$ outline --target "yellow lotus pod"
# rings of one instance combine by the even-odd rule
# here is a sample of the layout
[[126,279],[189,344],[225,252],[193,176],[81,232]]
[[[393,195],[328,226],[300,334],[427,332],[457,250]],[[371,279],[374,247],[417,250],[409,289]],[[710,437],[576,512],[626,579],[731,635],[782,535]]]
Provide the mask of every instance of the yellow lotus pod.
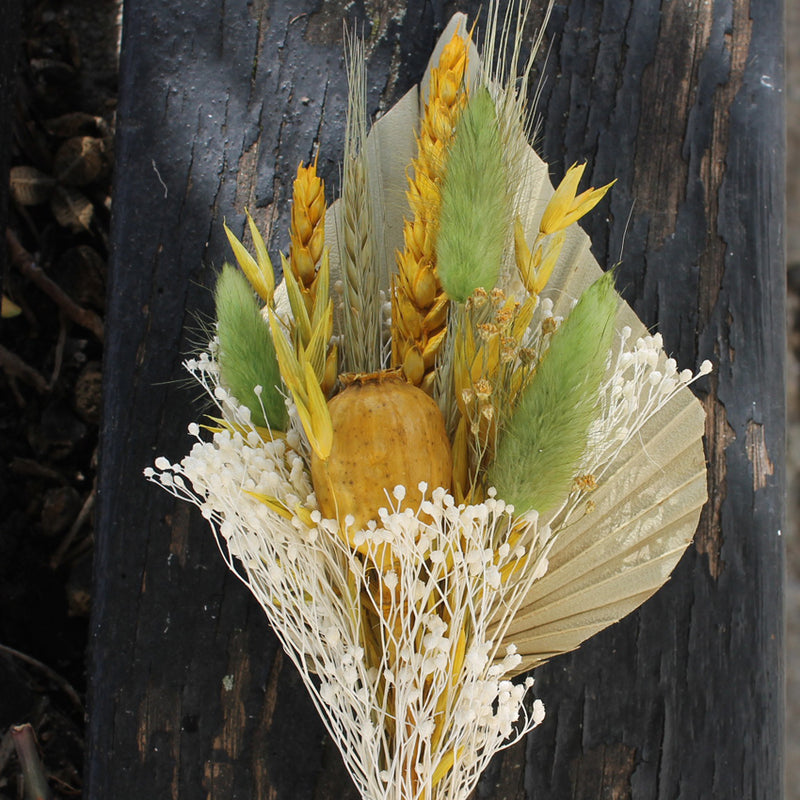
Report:
[[423,480],[431,493],[437,486],[450,490],[452,467],[450,446],[440,409],[429,396],[400,377],[396,370],[354,377],[352,383],[330,400],[328,406],[333,429],[333,439],[329,457],[323,459],[314,451],[311,461],[311,476],[320,510],[325,517],[337,519],[352,532],[364,529],[369,521],[378,521],[378,509],[387,507],[394,488],[399,485],[405,487],[405,506],[418,509],[424,497],[418,487]]

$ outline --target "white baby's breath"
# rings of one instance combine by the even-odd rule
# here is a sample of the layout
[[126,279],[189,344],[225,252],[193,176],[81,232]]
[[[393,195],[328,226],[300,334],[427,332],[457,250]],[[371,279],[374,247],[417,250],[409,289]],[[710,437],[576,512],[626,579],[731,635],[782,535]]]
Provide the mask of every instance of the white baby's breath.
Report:
[[[405,507],[406,487],[393,487],[377,524],[355,534],[356,551],[341,534],[337,520],[324,519],[317,508],[307,464],[307,452],[299,436],[271,439],[258,434],[246,413],[220,385],[213,357],[188,361],[186,366],[214,400],[225,423],[204,440],[197,425],[189,426],[196,443],[178,465],[160,457],[146,475],[176,496],[196,504],[211,524],[225,560],[259,601],[290,658],[296,665],[362,796],[369,799],[466,798],[494,753],[515,741],[544,719],[542,702],[525,703],[532,681],[510,681],[521,659],[514,646],[501,646],[510,623],[534,580],[546,573],[549,532],[538,525],[535,513],[520,521],[493,490],[482,504],[458,505],[445,489],[419,486],[425,498],[418,508]],[[377,569],[387,550],[391,548],[391,569]]]

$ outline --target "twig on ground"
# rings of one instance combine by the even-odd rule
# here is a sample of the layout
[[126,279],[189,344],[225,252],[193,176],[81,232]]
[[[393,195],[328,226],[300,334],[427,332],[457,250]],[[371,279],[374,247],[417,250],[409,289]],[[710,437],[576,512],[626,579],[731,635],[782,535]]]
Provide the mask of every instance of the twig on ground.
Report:
[[12,732],[10,727],[3,735],[0,741],[0,774],[1,776],[11,755],[15,751]]
[[81,509],[68,532],[51,558],[50,563],[51,569],[56,570],[61,564],[64,556],[77,534],[83,526],[90,514],[96,498],[97,484],[95,479],[92,489],[83,504]]
[[9,376],[19,378],[35,388],[40,394],[44,394],[48,392],[50,388],[47,381],[37,370],[30,366],[14,353],[0,345],[0,364]]
[[81,713],[84,714],[85,710],[82,702],[78,694],[68,681],[47,665],[28,655],[8,646],[0,644],[0,654],[6,654],[24,662],[34,667],[42,673],[65,693]]
[[35,735],[32,726],[28,723],[18,726],[13,726],[11,730],[17,754],[22,770],[24,781],[26,800],[51,800],[52,796],[43,765],[39,753]]
[[63,363],[63,358],[67,335],[67,328],[64,311],[59,311],[59,333],[55,351],[53,369],[51,375],[49,384],[51,388],[56,386],[61,370]]
[[82,307],[69,297],[60,286],[47,276],[43,270],[36,264],[32,256],[21,244],[14,233],[7,227],[6,232],[6,241],[11,257],[12,262],[22,274],[33,282],[55,302],[71,320],[92,332],[98,340],[103,341],[104,328],[102,319],[92,311]]
[[51,467],[41,464],[33,459],[18,457],[14,457],[10,464],[11,471],[19,475],[26,475],[50,479],[58,483],[66,485],[70,482],[63,474]]

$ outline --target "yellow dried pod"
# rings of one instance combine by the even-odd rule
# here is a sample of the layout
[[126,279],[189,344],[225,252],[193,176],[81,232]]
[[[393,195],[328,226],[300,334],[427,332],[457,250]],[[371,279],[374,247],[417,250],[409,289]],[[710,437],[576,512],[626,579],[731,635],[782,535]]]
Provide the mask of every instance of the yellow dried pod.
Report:
[[428,494],[438,487],[450,488],[452,469],[450,445],[441,413],[436,403],[425,393],[399,377],[396,371],[385,371],[357,377],[328,403],[333,427],[333,442],[329,457],[325,461],[312,453],[311,475],[320,510],[325,518],[337,518],[342,525],[350,514],[353,518],[351,533],[365,528],[370,520],[378,521],[378,509],[388,507],[393,488],[401,484],[406,490],[404,506],[418,508],[423,498],[418,486],[422,480],[428,485]]

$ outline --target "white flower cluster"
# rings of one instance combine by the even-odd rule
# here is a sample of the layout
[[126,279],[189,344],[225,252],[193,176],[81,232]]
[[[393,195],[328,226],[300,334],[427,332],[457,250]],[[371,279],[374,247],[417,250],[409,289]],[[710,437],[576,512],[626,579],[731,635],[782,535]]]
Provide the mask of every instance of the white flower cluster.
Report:
[[[632,329],[626,325],[620,331],[617,345],[610,355],[606,379],[601,387],[598,400],[600,413],[590,430],[580,475],[590,478],[591,487],[599,485],[606,471],[620,454],[642,431],[647,422],[676,397],[681,390],[701,377],[711,373],[713,368],[710,360],[704,360],[695,374],[689,369],[678,371],[676,360],[665,355],[661,333],[643,336],[632,341]],[[548,522],[556,532],[564,525],[585,497],[586,488],[578,481],[574,490],[558,510],[549,516]]]
[[688,369],[678,372],[676,359],[666,357],[661,333],[639,337],[630,345],[632,330],[626,325],[620,333],[616,355],[612,360],[609,376],[601,388],[599,401],[602,411],[590,434],[590,444],[587,450],[588,462],[585,466],[587,472],[598,474],[642,428],[647,421],[660,410],[684,387],[712,371],[712,363],[704,360],[696,374]]
[[207,442],[195,423],[188,428],[197,439],[189,455],[174,466],[161,457],[145,475],[177,496],[195,503],[211,523],[228,564],[257,597],[290,658],[295,662],[364,799],[467,798],[492,755],[541,722],[545,713],[540,700],[526,706],[525,697],[533,679],[511,681],[522,659],[513,646],[500,647],[510,623],[533,582],[547,571],[548,532],[534,518],[521,520],[492,492],[483,504],[457,505],[449,493],[419,484],[425,499],[418,508],[404,507],[405,489],[397,486],[374,524],[345,540],[336,521],[321,518],[297,433],[266,441],[249,423],[249,416],[218,384],[218,373],[212,357],[204,356],[186,365],[216,401],[225,421]]

